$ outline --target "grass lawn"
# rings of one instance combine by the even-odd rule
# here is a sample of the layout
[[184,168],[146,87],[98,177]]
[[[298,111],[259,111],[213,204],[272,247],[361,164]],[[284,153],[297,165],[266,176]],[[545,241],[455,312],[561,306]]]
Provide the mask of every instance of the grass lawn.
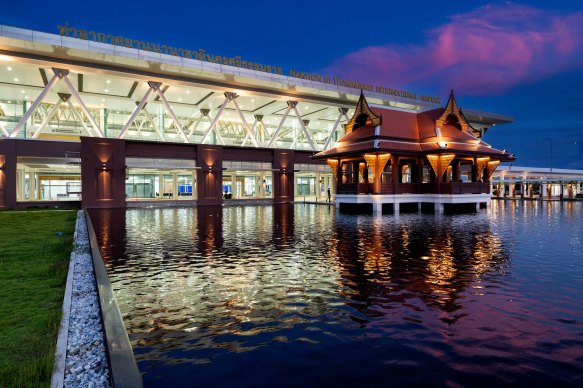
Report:
[[[73,210],[50,210],[46,211],[32,211],[0,212],[0,387],[11,386],[49,386],[52,372],[57,335],[61,317],[63,296],[77,212]],[[62,232],[62,236],[58,236],[56,232]]]

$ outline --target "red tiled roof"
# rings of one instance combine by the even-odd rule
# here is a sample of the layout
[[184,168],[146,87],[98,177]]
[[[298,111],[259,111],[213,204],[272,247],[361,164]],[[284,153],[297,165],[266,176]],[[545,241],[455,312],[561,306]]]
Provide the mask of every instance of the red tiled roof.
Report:
[[377,116],[383,116],[378,133],[373,125],[366,125],[356,129],[339,140],[336,147],[319,153],[314,157],[323,158],[338,155],[346,155],[367,152],[411,153],[452,152],[466,155],[485,156],[493,156],[503,160],[513,160],[513,157],[493,148],[467,131],[461,130],[461,124],[445,121],[439,130],[440,138],[436,129],[436,121],[444,118],[445,109],[441,108],[417,113],[374,107],[369,109]]

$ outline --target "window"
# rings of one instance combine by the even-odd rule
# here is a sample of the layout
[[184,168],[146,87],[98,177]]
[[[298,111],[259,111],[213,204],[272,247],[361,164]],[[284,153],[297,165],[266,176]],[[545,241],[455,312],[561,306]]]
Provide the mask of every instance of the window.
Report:
[[411,167],[410,163],[406,163],[408,164],[403,165],[401,169],[402,178],[401,182],[404,183],[411,183]]
[[382,172],[381,177],[381,183],[391,183],[392,181],[392,170],[390,160],[385,166]]
[[431,181],[431,171],[430,169],[431,167],[427,165],[424,165],[423,168],[423,172],[422,183],[430,183]]

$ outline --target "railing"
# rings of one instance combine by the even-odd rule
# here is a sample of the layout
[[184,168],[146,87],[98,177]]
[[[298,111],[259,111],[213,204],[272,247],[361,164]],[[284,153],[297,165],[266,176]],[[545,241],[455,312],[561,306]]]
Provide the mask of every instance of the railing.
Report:
[[338,184],[337,193],[340,194],[369,194],[374,192],[374,183],[342,183]]
[[[381,194],[471,194],[486,194],[490,192],[490,184],[486,182],[450,182],[439,184],[439,192],[437,183],[381,183]],[[344,183],[338,185],[337,194],[366,194],[375,192],[373,183]]]
[[490,184],[483,182],[450,182],[446,183],[440,183],[440,193],[443,194],[486,194],[490,192]]

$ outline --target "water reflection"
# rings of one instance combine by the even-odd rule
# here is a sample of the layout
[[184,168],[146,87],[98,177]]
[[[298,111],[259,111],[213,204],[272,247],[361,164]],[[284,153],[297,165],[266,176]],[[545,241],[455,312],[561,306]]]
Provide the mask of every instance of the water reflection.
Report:
[[378,220],[371,222],[369,216],[355,221],[344,218],[335,229],[334,238],[337,248],[332,251],[343,268],[342,277],[350,291],[342,294],[355,303],[350,305],[368,317],[383,315],[385,310],[401,306],[410,299],[419,298],[426,306],[451,313],[441,319],[451,325],[464,315],[452,314],[463,307],[459,302],[468,287],[479,289],[482,276],[487,272],[496,274],[501,272],[509,259],[501,244],[500,237],[491,232],[488,220],[484,217],[472,220],[470,224],[451,218],[442,218],[437,221],[430,220],[425,223],[389,223]]
[[[309,205],[179,209],[98,210],[91,214],[136,357],[147,385],[235,384],[243,386],[267,385],[380,384],[388,374],[394,384],[426,384],[447,379],[455,385],[528,382],[533,370],[539,375],[537,382],[571,383],[565,370],[581,371],[583,342],[581,309],[573,295],[583,290],[583,272],[579,265],[568,276],[547,267],[549,254],[559,254],[556,265],[567,265],[568,253],[581,260],[581,207],[555,204],[500,202],[484,213],[449,217],[412,215],[374,217],[336,214],[333,208]],[[537,285],[569,283],[569,290],[546,294]],[[562,364],[543,362],[544,348],[552,349],[554,358],[575,360]],[[570,323],[556,332],[557,318]],[[548,241],[565,243],[549,251]],[[540,344],[541,337],[548,338],[543,348]]]

